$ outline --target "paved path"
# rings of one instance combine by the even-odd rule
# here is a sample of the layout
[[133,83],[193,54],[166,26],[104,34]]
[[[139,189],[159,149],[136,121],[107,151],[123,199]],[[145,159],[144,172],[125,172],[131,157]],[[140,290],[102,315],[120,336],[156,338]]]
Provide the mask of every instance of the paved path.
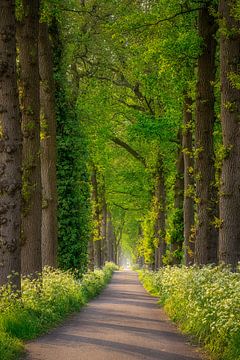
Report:
[[157,299],[149,296],[140,284],[135,272],[116,272],[110,284],[99,297],[92,301],[78,314],[73,315],[61,326],[57,328],[47,335],[27,344],[27,360],[142,360],[196,360],[201,358],[195,347],[188,344],[187,339],[176,330],[175,326],[170,323],[164,313],[157,305]]

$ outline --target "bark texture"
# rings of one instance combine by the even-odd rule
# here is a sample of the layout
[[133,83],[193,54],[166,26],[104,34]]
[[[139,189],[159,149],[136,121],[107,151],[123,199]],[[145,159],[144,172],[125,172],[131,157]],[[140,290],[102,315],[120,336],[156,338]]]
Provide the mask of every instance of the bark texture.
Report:
[[223,142],[226,151],[226,155],[223,161],[221,182],[220,195],[220,219],[221,221],[219,247],[219,260],[235,267],[240,258],[240,223],[239,219],[240,209],[240,125],[239,121],[240,111],[240,91],[236,88],[231,80],[232,76],[240,74],[240,40],[239,29],[240,23],[235,20],[232,16],[232,7],[236,1],[226,1],[221,0],[219,10],[222,24],[224,24],[224,29],[221,29],[220,49],[221,65],[221,117],[223,136]]
[[194,260],[194,241],[192,233],[192,229],[194,224],[194,201],[192,192],[194,184],[193,173],[193,168],[194,164],[193,160],[192,137],[192,112],[191,110],[192,100],[186,96],[184,102],[184,126],[182,142],[183,151],[184,167],[184,202],[183,206],[184,226],[184,243],[183,247],[184,251],[184,262],[186,266],[193,264]]
[[[0,97],[0,199],[0,286],[11,281],[16,288],[20,290],[20,275],[21,269],[20,246],[21,203],[21,132],[17,85],[16,66],[16,43],[15,36],[16,32],[15,15],[15,1],[11,0],[2,0],[0,3]],[[12,274],[11,278],[7,277]]]
[[209,12],[210,2],[199,11],[199,17],[198,22],[199,30],[199,34],[203,41],[202,53],[198,60],[197,90],[196,107],[195,148],[196,157],[195,166],[197,209],[196,237],[195,248],[195,260],[196,264],[216,263],[217,257],[217,250],[218,232],[214,226],[213,223],[216,212],[216,193],[214,185],[215,179],[214,158],[213,135],[213,130],[215,118],[214,107],[214,92],[215,70],[215,62],[216,42],[215,37],[216,29],[214,17]]
[[23,242],[22,245],[22,273],[25,275],[41,273],[42,266],[41,251],[41,223],[42,213],[41,178],[40,151],[40,105],[39,82],[38,42],[39,24],[39,0],[23,0],[23,14],[22,19],[18,26],[19,56],[20,64],[20,82],[21,100],[22,122],[23,144],[23,195],[24,205],[22,221]]
[[48,28],[47,24],[41,23],[39,27],[39,59],[40,81],[40,93],[41,115],[41,169],[42,191],[43,204],[42,209],[42,264],[43,266],[47,265],[55,268],[57,264],[57,200],[56,177],[56,121],[55,106],[54,85],[53,74],[52,49],[49,37]]

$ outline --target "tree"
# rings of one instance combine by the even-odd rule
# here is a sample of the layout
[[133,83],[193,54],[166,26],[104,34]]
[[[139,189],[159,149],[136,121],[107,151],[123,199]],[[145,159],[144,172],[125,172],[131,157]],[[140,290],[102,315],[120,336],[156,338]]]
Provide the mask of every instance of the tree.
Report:
[[98,173],[95,165],[93,165],[92,174],[91,173],[92,194],[93,216],[93,221],[94,225],[93,230],[93,238],[94,258],[94,262],[97,268],[100,268],[102,265],[102,261],[103,253],[102,255],[101,232],[101,226],[100,207],[99,194],[98,177]]
[[218,232],[214,225],[216,210],[216,201],[215,178],[214,159],[213,130],[215,118],[214,108],[215,98],[214,100],[215,63],[216,39],[215,40],[216,30],[215,20],[210,11],[210,2],[206,2],[199,11],[198,23],[199,35],[202,39],[202,52],[198,59],[197,89],[196,90],[196,113],[195,136],[195,167],[197,210],[196,239],[195,242],[195,263],[199,264],[216,263],[217,259],[217,252]]
[[1,116],[0,127],[0,189],[1,193],[0,202],[0,224],[1,228],[0,251],[0,264],[1,268],[0,275],[0,286],[10,281],[16,289],[20,289],[20,275],[21,269],[20,246],[21,201],[21,157],[22,143],[18,94],[17,87],[16,62],[16,42],[15,38],[16,32],[15,9],[15,1],[3,0],[0,4],[0,16],[1,20],[0,25],[0,112]]
[[42,249],[42,266],[46,265],[56,267],[57,261],[57,200],[56,177],[56,123],[55,104],[54,83],[53,74],[52,51],[48,30],[48,25],[45,23],[40,23],[39,32],[39,55],[40,85],[41,120],[41,165],[42,193]]
[[23,235],[21,256],[22,258],[22,272],[24,275],[35,274],[42,271],[41,244],[42,203],[41,184],[40,144],[40,92],[38,50],[39,18],[39,0],[22,0],[22,14],[18,26],[18,39],[19,51],[20,73],[20,92],[22,119],[23,149],[23,205],[22,228]]
[[193,196],[194,190],[193,167],[194,166],[193,161],[192,134],[192,108],[191,110],[192,103],[192,99],[185,95],[184,100],[184,108],[183,115],[184,119],[183,138],[182,142],[184,163],[184,203],[183,207],[184,219],[184,242],[183,246],[184,254],[184,261],[187,266],[193,264],[194,258],[194,241],[192,233],[193,228],[194,224],[194,201]]
[[181,128],[178,134],[178,143],[179,141],[178,147],[176,163],[176,178],[174,188],[174,206],[173,225],[173,229],[171,235],[171,242],[172,248],[171,250],[173,258],[173,263],[178,265],[181,261],[182,257],[182,253],[184,238],[184,224],[183,213],[184,191],[184,161],[182,143],[183,136]]
[[[90,235],[90,201],[89,178],[87,170],[87,161],[88,157],[86,140],[76,102],[75,91],[72,93],[72,87],[78,89],[77,79],[64,55],[67,53],[65,46],[71,44],[68,40],[69,33],[65,33],[57,18],[53,18],[50,28],[50,32],[53,43],[53,50],[55,85],[56,113],[57,117],[57,184],[58,206],[58,261],[59,267],[66,270],[71,269],[79,276],[87,269],[88,255],[88,243]],[[70,81],[72,86],[68,86]]]
[[240,102],[239,73],[240,40],[239,27],[239,20],[234,18],[233,9],[236,1],[220,0],[219,8],[220,16],[220,55],[221,85],[221,118],[223,137],[223,142],[225,153],[222,166],[222,172],[220,190],[220,228],[219,251],[219,260],[232,265],[234,269],[240,259],[240,224],[239,220],[240,206],[240,168],[239,164],[240,154],[240,127],[239,122]]

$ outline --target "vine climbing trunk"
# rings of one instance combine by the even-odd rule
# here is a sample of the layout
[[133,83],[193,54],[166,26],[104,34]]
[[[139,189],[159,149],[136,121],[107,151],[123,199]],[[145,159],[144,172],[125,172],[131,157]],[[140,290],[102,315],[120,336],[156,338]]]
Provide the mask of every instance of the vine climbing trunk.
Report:
[[0,190],[1,194],[0,201],[0,287],[10,281],[18,291],[21,287],[20,276],[21,269],[20,246],[21,203],[21,132],[19,107],[17,86],[16,63],[16,42],[15,37],[16,33],[15,12],[15,1],[11,0],[2,0],[0,3],[0,97]]
[[184,243],[183,247],[184,251],[184,263],[188,266],[193,264],[194,260],[194,241],[192,232],[194,224],[194,207],[193,190],[194,186],[193,169],[194,164],[193,159],[192,136],[192,112],[191,108],[192,104],[192,99],[185,95],[184,102],[184,110],[183,114],[184,120],[184,124],[182,144],[183,149],[184,169],[184,198],[183,213],[184,219]]
[[165,254],[166,250],[165,233],[166,211],[166,201],[165,182],[163,166],[163,162],[161,154],[159,154],[158,157],[156,169],[155,186],[154,203],[156,220],[155,221],[155,237],[158,241],[158,245],[155,251],[155,270],[163,266],[163,258]]
[[220,221],[219,260],[232,265],[234,269],[240,259],[240,223],[239,219],[240,209],[240,130],[239,116],[240,112],[240,90],[234,83],[234,78],[239,77],[240,61],[240,37],[239,30],[240,22],[235,20],[232,13],[232,8],[236,2],[228,0],[221,0],[219,8],[221,24],[224,24],[224,28],[220,29],[220,60],[221,82],[221,117],[223,136],[223,142],[225,149],[225,156],[223,160],[221,181],[220,194]]
[[43,266],[47,265],[55,268],[57,264],[57,201],[56,178],[56,125],[55,102],[52,55],[52,49],[49,36],[47,23],[41,23],[39,27],[39,66],[41,83],[40,84],[41,123],[41,170],[43,206],[42,207],[42,264]]
[[23,208],[22,225],[23,239],[21,255],[22,271],[23,275],[34,275],[41,271],[42,267],[41,250],[42,197],[41,194],[41,176],[40,153],[40,102],[39,79],[38,45],[39,23],[39,0],[22,0],[23,10],[22,18],[18,27],[19,56],[20,66],[20,87],[21,99],[22,121],[23,145]]
[[214,94],[215,68],[215,63],[216,41],[215,37],[216,33],[215,19],[210,13],[209,6],[211,5],[209,1],[199,11],[198,23],[199,31],[199,35],[203,41],[202,53],[199,57],[198,62],[196,109],[195,142],[195,167],[197,210],[196,239],[195,244],[195,264],[217,263],[217,252],[218,232],[214,225],[217,206],[216,201],[215,177],[214,160],[213,131],[215,119],[214,106],[215,101]]

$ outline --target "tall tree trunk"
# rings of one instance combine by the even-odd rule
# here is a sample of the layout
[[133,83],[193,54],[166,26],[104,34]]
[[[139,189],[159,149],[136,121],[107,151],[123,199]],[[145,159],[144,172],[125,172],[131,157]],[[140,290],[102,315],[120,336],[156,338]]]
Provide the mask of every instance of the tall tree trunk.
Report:
[[174,204],[175,214],[173,226],[174,226],[174,230],[176,235],[172,237],[172,241],[173,241],[172,245],[173,261],[174,264],[178,264],[181,263],[181,253],[183,246],[184,233],[183,226],[183,212],[184,190],[184,165],[182,147],[182,139],[183,135],[180,129],[178,135],[178,140],[179,144],[177,156],[176,167],[177,172],[174,190]]
[[57,201],[56,178],[56,122],[55,105],[54,84],[53,73],[52,50],[49,38],[48,27],[46,23],[41,23],[39,27],[39,58],[40,80],[41,78],[40,89],[41,119],[41,170],[43,206],[42,209],[42,266],[46,265],[56,267],[57,263]]
[[114,262],[114,248],[116,240],[116,238],[113,224],[112,219],[112,217],[110,211],[108,211],[107,214],[107,236],[108,254],[108,261]]
[[203,41],[203,46],[202,53],[198,60],[196,112],[195,143],[196,147],[195,151],[196,155],[195,169],[196,173],[197,218],[196,231],[195,254],[195,260],[196,264],[216,263],[217,259],[217,252],[218,232],[213,224],[216,211],[216,190],[214,186],[215,180],[214,158],[213,135],[213,130],[215,118],[214,107],[214,97],[215,63],[216,41],[215,39],[216,29],[214,18],[209,12],[210,3],[207,3],[199,12],[198,27],[199,25],[199,34]]
[[100,268],[102,264],[102,259],[101,238],[101,233],[100,214],[99,201],[98,188],[97,175],[97,171],[95,166],[93,166],[91,177],[92,191],[93,211],[94,233],[93,237],[94,251],[94,260],[96,267]]
[[21,269],[20,246],[21,201],[21,129],[17,86],[16,65],[16,43],[15,36],[16,32],[15,15],[15,1],[11,0],[2,0],[0,4],[0,99],[0,190],[1,194],[0,203],[0,286],[10,281],[14,285],[16,289],[20,290],[20,275]]
[[39,0],[23,0],[23,11],[22,20],[19,24],[18,30],[19,49],[20,71],[21,106],[22,114],[23,152],[23,195],[24,205],[22,221],[23,242],[22,249],[22,271],[23,275],[40,273],[42,268],[41,249],[41,220],[42,216],[41,177],[40,152],[40,105],[39,82],[38,42],[39,24]]
[[104,264],[107,260],[108,255],[107,240],[107,205],[105,195],[105,186],[102,193],[102,207],[101,211],[102,213],[101,226],[101,230],[102,256],[102,267]]
[[166,203],[165,182],[163,169],[163,165],[162,156],[159,154],[157,162],[156,172],[155,187],[155,202],[154,204],[156,213],[155,236],[158,240],[158,246],[155,251],[155,270],[163,266],[163,258],[165,254],[166,250],[165,233]]
[[185,96],[184,103],[184,126],[182,144],[183,149],[184,167],[184,226],[184,263],[188,266],[193,264],[194,260],[194,241],[192,233],[192,229],[194,224],[194,201],[192,192],[194,184],[193,173],[192,174],[194,164],[193,160],[192,137],[192,109],[191,111],[192,102],[191,98]]
[[232,7],[236,1],[225,0],[221,0],[219,9],[224,27],[221,32],[220,44],[221,70],[221,116],[223,136],[223,143],[226,151],[226,155],[223,161],[220,194],[220,220],[221,218],[219,249],[219,260],[235,267],[240,259],[240,223],[239,219],[240,213],[240,125],[239,121],[240,111],[240,90],[234,84],[234,76],[239,76],[240,72],[239,62],[240,56],[240,37],[239,32],[240,22],[235,20],[232,13]]

